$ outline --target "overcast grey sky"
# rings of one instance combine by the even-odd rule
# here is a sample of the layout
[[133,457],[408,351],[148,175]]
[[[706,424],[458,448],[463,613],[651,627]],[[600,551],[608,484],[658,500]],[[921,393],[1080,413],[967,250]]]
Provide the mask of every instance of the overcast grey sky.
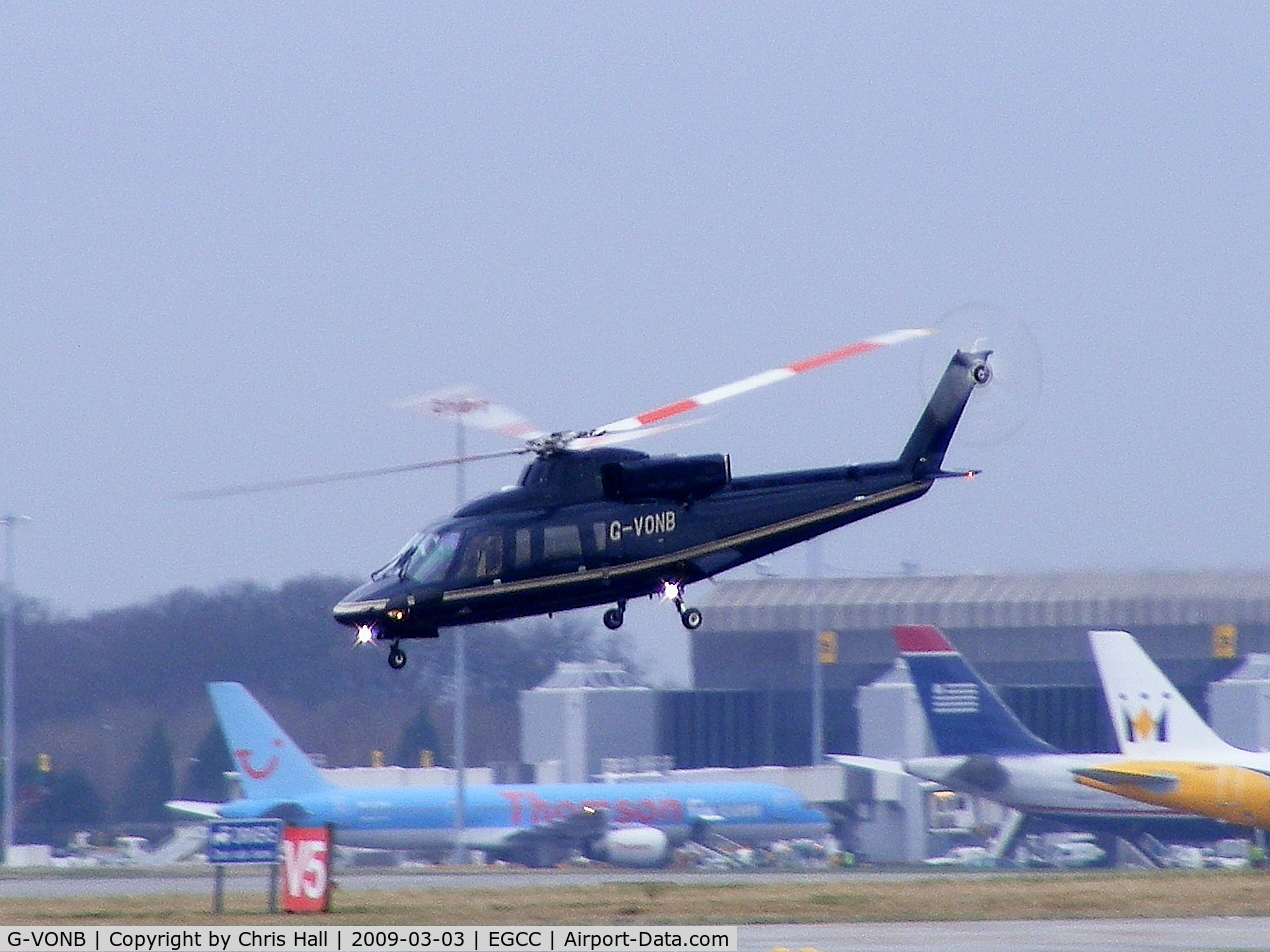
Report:
[[[449,428],[392,408],[406,394],[469,382],[551,428],[584,428],[880,331],[931,324],[956,306],[983,300],[1027,318],[1044,356],[1045,389],[1031,425],[1012,441],[980,448],[955,445],[949,463],[984,468],[981,480],[940,485],[921,502],[831,535],[822,558],[828,570],[876,575],[915,561],[926,572],[1270,566],[1266,365],[1270,364],[1270,8],[1263,5],[939,4],[5,4],[0,22],[0,313],[4,331],[0,509],[31,515],[18,545],[19,590],[72,613],[141,601],[179,587],[375,569],[417,528],[452,509],[453,476],[433,473],[196,504],[170,501],[180,490],[412,461],[451,452]],[[653,451],[731,452],[737,474],[895,456],[919,410],[921,345],[909,344],[733,401],[714,421],[646,444]],[[499,461],[469,472],[474,492],[514,481],[519,463]],[[798,574],[804,562],[791,552],[772,568]],[[501,449],[498,438],[481,434],[472,449]]]

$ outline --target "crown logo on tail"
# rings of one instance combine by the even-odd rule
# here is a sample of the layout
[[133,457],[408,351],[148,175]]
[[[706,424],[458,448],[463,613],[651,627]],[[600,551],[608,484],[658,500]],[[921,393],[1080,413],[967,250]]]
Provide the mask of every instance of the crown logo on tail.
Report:
[[1167,704],[1161,707],[1158,714],[1153,714],[1144,704],[1135,713],[1126,707],[1122,707],[1122,714],[1124,721],[1125,734],[1134,743],[1152,742],[1167,743],[1169,739],[1168,732],[1168,711]]

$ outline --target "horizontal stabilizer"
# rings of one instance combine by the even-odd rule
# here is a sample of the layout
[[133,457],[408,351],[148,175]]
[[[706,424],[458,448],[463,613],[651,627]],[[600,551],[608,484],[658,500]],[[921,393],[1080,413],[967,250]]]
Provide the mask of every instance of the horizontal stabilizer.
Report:
[[208,802],[185,800],[172,800],[165,803],[166,810],[178,817],[203,820],[210,819],[219,819],[221,804]]
[[856,755],[828,754],[826,760],[845,766],[867,770],[871,772],[904,777],[912,776],[904,768],[900,761]]
[[1108,786],[1117,787],[1133,786],[1155,794],[1166,794],[1175,791],[1178,786],[1178,777],[1167,774],[1156,773],[1109,767],[1092,767],[1072,770],[1078,780],[1085,779]]

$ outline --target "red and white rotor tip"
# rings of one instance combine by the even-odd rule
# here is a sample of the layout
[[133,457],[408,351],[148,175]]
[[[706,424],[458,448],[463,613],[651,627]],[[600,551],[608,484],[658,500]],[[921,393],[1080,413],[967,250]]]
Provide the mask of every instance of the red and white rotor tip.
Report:
[[928,336],[935,332],[929,329],[904,329],[872,337],[768,371],[762,372],[597,428],[593,433],[598,436],[637,430],[665,420],[831,364],[889,346]]

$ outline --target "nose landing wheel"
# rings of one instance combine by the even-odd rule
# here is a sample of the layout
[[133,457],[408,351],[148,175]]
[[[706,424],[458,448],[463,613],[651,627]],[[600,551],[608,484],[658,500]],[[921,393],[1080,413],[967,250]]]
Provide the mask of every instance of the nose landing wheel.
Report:
[[390,649],[388,657],[388,663],[391,668],[395,670],[399,670],[404,667],[407,662],[407,655],[400,647],[398,642],[394,641]]

